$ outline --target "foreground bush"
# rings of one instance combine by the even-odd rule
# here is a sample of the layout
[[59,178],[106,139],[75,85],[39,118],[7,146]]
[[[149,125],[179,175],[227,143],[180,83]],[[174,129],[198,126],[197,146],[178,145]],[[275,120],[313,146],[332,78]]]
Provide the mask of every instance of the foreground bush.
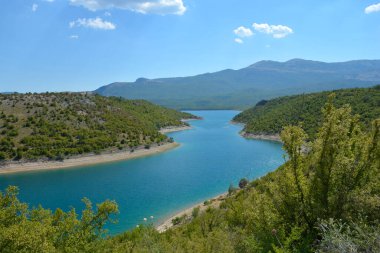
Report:
[[80,219],[74,209],[67,212],[58,209],[53,213],[49,210],[40,207],[31,209],[24,203],[20,202],[17,197],[18,191],[17,187],[8,187],[6,191],[0,195],[0,252],[86,252],[90,252],[96,250],[97,245],[103,238],[106,232],[103,227],[108,222],[112,222],[112,216],[118,213],[118,208],[116,203],[112,201],[106,201],[97,205],[95,212],[89,199],[83,199],[86,208],[82,211]]

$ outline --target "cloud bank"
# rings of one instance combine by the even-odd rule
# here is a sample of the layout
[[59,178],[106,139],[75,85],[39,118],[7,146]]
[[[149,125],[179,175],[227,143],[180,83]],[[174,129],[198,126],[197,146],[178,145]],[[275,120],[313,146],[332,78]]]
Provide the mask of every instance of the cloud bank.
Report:
[[374,4],[369,6],[365,8],[365,13],[368,14],[375,12],[379,12],[380,10],[380,3],[376,3],[378,4]]
[[237,28],[234,31],[235,35],[236,35],[242,38],[247,37],[249,37],[253,35],[253,33],[250,29],[243,26],[241,26]]
[[240,37],[240,38],[236,38],[233,40],[237,43],[242,44],[243,42],[243,40],[241,38],[244,38],[253,36],[254,34],[250,28],[247,28],[243,26],[241,26],[232,31],[236,36]]
[[116,29],[116,27],[113,23],[106,21],[104,21],[100,18],[98,17],[93,19],[91,18],[88,19],[84,18],[78,19],[69,23],[70,28],[77,27],[82,27],[95,29],[106,30],[112,30]]
[[293,31],[290,27],[283,25],[271,25],[264,23],[260,24],[256,23],[253,23],[252,27],[258,32],[268,34],[274,36],[272,37],[278,39],[283,38],[293,33]]
[[90,10],[93,11],[116,8],[117,9],[123,9],[145,14],[154,14],[165,15],[169,14],[182,15],[186,12],[186,8],[184,5],[183,0],[70,0],[70,3],[74,5],[81,6]]

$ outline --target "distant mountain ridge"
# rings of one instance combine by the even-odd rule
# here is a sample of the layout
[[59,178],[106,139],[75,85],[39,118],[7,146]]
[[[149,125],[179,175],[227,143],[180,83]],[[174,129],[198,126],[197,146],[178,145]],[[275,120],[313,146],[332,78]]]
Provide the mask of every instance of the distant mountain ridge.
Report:
[[[285,62],[267,61],[261,61],[254,64],[248,67],[249,68],[259,69],[264,70],[287,71],[293,71],[324,73],[334,73],[338,72],[347,74],[346,78],[358,79],[365,81],[378,81],[380,76],[379,70],[380,66],[380,60],[356,60],[344,62],[328,63],[324,62],[307,60],[299,59],[293,59]],[[369,76],[362,76],[362,72],[366,72],[368,74],[372,74]]]
[[262,99],[268,99],[280,96],[309,92],[357,87],[368,87],[380,83],[380,60],[358,60],[343,62],[330,63],[299,59],[293,59],[285,62],[267,61],[260,61],[245,68],[237,70],[228,69],[217,72],[201,74],[196,76],[152,79],[140,78],[133,82],[117,82],[101,87],[93,92],[107,96],[120,96],[131,99],[146,99],[164,106],[179,109],[227,109],[246,108],[253,105]]

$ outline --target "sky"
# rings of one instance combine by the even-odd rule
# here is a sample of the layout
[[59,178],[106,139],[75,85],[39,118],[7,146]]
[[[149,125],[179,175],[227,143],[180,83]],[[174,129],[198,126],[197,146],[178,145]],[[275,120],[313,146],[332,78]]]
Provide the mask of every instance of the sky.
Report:
[[185,0],[5,0],[0,3],[0,91],[34,92],[57,91],[89,91],[116,81],[133,81],[140,77],[150,78],[186,76],[228,69],[240,69],[262,60],[284,61],[295,58],[333,62],[360,59],[380,59],[380,0]]

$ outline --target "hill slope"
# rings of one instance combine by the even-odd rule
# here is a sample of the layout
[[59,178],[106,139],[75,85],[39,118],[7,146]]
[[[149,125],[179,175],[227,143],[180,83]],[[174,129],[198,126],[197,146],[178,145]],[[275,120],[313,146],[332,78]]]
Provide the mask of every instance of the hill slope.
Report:
[[106,149],[132,149],[138,146],[167,141],[167,137],[157,131],[164,127],[185,125],[180,119],[193,117],[192,115],[161,107],[142,100],[127,100],[116,98],[109,98],[87,93],[47,93],[43,94],[0,94],[0,160],[24,159],[29,160],[44,158],[53,159],[62,159],[68,156],[92,152],[99,152]]
[[177,109],[225,109],[248,108],[260,100],[272,98],[279,96],[344,88],[367,87],[380,83],[380,60],[363,60],[335,63],[328,63],[298,59],[294,59],[286,62],[262,61],[245,68],[237,70],[229,69],[213,73],[208,73],[195,76],[185,77],[152,79],[140,78],[133,82],[116,82],[97,89],[96,93],[107,96],[120,96],[132,99],[146,99],[158,104]]
[[[258,134],[271,135],[280,133],[284,126],[291,125],[296,125],[301,122],[305,130],[310,137],[314,138],[318,128],[322,120],[322,115],[321,108],[326,103],[328,96],[332,92],[322,92],[318,93],[306,94],[282,97],[266,101],[261,101],[254,107],[244,111],[236,116],[233,121],[246,124],[243,130],[247,136],[250,134]],[[348,103],[352,108],[353,113],[360,115],[360,119],[368,128],[371,121],[380,117],[380,85],[372,88],[345,89],[333,91],[336,95],[334,104],[341,106]]]

